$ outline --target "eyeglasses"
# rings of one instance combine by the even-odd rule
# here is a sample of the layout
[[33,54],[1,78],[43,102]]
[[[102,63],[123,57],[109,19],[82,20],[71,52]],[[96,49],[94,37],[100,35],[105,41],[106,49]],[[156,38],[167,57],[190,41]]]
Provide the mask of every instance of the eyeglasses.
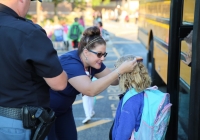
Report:
[[89,50],[88,51],[93,53],[97,55],[98,58],[101,58],[102,56],[106,57],[107,55],[106,51],[105,53],[100,53]]

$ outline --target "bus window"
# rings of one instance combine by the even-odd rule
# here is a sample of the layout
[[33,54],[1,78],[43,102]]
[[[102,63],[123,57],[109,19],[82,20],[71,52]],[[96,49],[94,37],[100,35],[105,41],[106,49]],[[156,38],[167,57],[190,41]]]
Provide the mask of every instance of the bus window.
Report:
[[195,0],[184,0],[183,15],[183,22],[184,26],[186,24],[193,24],[194,18],[194,12]]

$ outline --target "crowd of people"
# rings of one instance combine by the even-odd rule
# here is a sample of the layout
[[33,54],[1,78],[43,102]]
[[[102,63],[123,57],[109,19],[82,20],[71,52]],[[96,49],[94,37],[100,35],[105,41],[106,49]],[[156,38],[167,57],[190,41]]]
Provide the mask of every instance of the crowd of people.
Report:
[[[85,23],[82,15],[80,18],[75,17],[73,24],[71,25],[67,25],[65,21],[66,20],[63,20],[59,21],[56,17],[54,23],[50,23],[52,22],[48,20],[47,21],[44,27],[44,28],[47,34],[47,35],[52,42],[54,42],[54,46],[58,46],[63,50],[69,51],[70,42],[73,49],[77,49],[80,40],[81,34],[82,34],[85,27]],[[57,49],[58,49],[58,47],[54,47]]]

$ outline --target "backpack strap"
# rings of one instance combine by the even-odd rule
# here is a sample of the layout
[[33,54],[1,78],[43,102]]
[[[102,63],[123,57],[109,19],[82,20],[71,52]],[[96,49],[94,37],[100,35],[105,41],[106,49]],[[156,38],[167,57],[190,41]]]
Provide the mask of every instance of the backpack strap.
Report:
[[[121,109],[122,109],[124,104],[125,104],[128,99],[137,94],[139,93],[137,92],[136,91],[133,87],[132,89],[131,89],[124,94],[126,95],[124,95],[122,104]],[[154,87],[150,87],[145,90],[145,91],[152,90],[158,90],[158,87],[156,86],[152,86]]]
[[147,89],[152,90],[158,90],[158,87],[156,86],[151,87],[147,88]]
[[122,111],[123,106],[129,98],[130,98],[138,93],[138,91],[137,93],[133,87],[132,89],[131,89],[125,93],[125,94],[123,98],[121,109]]

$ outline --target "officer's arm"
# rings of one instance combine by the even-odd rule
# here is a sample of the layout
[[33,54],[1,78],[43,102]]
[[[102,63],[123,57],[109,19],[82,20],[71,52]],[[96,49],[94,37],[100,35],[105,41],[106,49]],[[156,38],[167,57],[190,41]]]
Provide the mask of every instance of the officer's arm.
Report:
[[67,85],[67,81],[68,79],[67,75],[65,71],[64,70],[61,74],[55,77],[51,78],[44,78],[44,79],[46,82],[50,87],[52,89],[56,91],[60,91],[65,89]]

